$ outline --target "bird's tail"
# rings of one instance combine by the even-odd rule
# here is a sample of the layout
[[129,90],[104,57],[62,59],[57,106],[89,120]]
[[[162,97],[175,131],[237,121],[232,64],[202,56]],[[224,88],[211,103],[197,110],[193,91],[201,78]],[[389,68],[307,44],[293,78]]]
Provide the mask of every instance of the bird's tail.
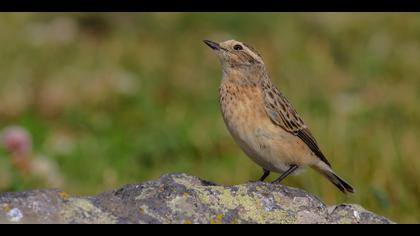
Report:
[[339,189],[344,193],[350,192],[348,193],[354,193],[354,190],[352,186],[340,177],[335,174],[331,169],[332,168],[326,167],[320,168],[319,166],[315,166],[314,168],[323,175]]

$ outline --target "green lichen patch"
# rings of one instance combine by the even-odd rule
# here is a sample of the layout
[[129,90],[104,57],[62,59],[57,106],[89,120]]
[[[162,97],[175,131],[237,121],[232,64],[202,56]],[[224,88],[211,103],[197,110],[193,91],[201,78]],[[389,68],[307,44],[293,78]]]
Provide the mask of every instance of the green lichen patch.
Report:
[[[296,220],[294,216],[285,211],[280,208],[272,209],[268,209],[263,205],[265,205],[261,196],[255,193],[250,193],[246,185],[235,186],[235,188],[219,186],[205,186],[193,185],[188,181],[175,178],[175,182],[182,184],[188,189],[192,190],[197,196],[200,202],[204,204],[214,212],[218,212],[215,217],[211,217],[209,223],[239,223],[243,222],[262,223],[292,223]],[[230,210],[236,210],[239,217],[228,222],[224,221],[224,214]]]
[[104,212],[99,208],[94,205],[88,200],[84,199],[70,198],[67,203],[63,205],[59,212],[60,217],[63,223],[83,223],[104,224],[108,224],[117,223],[117,218],[114,216],[106,212]]

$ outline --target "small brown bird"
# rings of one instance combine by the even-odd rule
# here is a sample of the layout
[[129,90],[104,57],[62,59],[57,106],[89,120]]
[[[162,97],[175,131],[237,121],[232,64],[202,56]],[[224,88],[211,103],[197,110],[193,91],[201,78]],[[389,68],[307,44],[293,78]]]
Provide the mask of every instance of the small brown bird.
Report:
[[299,169],[307,166],[312,167],[327,178],[343,192],[354,192],[353,187],[334,173],[329,162],[321,151],[315,139],[306,125],[286,98],[270,80],[263,61],[259,53],[251,47],[241,42],[230,40],[220,43],[203,40],[217,55],[223,68],[223,77],[219,92],[219,99],[224,122],[236,142],[251,159],[263,168],[264,173],[259,181],[264,181],[271,171],[283,174],[272,183],[278,183]]

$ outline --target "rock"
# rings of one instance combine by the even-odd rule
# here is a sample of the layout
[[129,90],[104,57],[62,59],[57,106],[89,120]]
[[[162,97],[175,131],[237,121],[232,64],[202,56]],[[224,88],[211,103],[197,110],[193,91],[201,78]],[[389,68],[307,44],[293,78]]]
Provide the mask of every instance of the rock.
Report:
[[0,223],[179,223],[184,224],[199,223],[321,223],[394,223],[389,220],[368,211],[357,205],[349,205],[347,204],[327,207],[318,199],[302,190],[280,185],[260,182],[250,183],[234,186],[221,186],[184,174],[168,174],[155,181],[149,181],[141,184],[127,185],[117,190],[103,193],[93,197],[70,197],[67,193],[57,190],[52,190],[10,193],[0,194]]

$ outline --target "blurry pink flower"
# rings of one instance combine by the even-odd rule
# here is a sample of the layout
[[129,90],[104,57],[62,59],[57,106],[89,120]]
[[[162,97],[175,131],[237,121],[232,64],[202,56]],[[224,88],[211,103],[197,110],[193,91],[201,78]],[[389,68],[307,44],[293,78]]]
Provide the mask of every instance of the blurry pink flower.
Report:
[[31,136],[27,130],[21,127],[15,126],[11,126],[6,128],[5,128],[1,134],[0,139],[2,146],[11,154],[30,154],[32,150],[32,140]]

